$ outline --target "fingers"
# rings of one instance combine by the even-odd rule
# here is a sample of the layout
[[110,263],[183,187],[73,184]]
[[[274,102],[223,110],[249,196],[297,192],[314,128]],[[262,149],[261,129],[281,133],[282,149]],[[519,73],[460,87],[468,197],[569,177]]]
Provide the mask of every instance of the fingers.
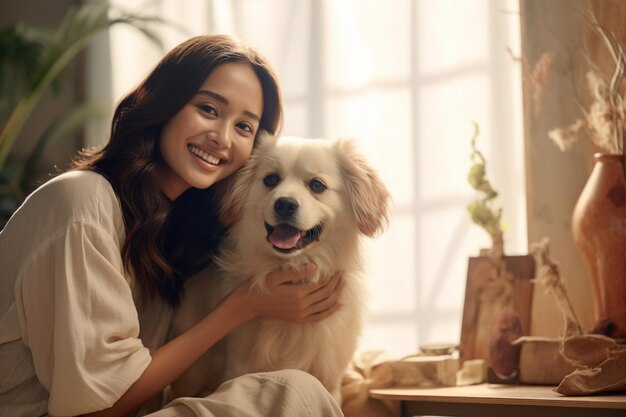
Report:
[[321,283],[316,284],[311,290],[309,294],[311,298],[312,304],[325,299],[337,290],[337,287],[343,282],[342,278],[342,274],[340,272],[336,272],[328,281]]
[[267,275],[267,283],[270,285],[281,285],[293,281],[298,281],[303,279],[315,272],[317,268],[315,264],[311,263],[305,265],[301,271],[276,271],[272,272]]
[[309,294],[306,299],[307,308],[301,312],[296,321],[299,323],[307,323],[320,321],[328,317],[342,307],[338,301],[345,284],[340,273],[336,273],[329,281],[323,284],[315,291]]
[[317,322],[323,320],[328,317],[330,316],[342,307],[341,303],[336,303],[336,304],[329,308],[313,314],[309,315],[304,321],[305,322]]
[[268,293],[256,294],[260,301],[259,315],[269,318],[281,319],[297,323],[308,323],[322,320],[334,313],[340,306],[338,302],[345,283],[340,272],[335,273],[328,279],[324,279],[320,282],[297,285],[288,285],[292,281],[302,280],[315,271],[317,267],[313,264],[308,264],[301,272],[287,271],[276,271],[269,273],[266,277],[270,289]]
[[330,288],[330,292],[320,299],[314,302],[309,309],[307,316],[315,315],[328,310],[332,308],[337,305],[341,292],[345,285],[345,282],[342,280],[338,280],[336,285],[329,285]]

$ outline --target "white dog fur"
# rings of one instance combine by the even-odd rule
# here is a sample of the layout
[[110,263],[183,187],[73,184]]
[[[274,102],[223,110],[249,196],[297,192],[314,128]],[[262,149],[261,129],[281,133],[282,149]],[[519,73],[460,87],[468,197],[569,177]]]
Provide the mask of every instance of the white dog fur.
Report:
[[[339,401],[341,380],[357,346],[365,304],[365,289],[359,245],[361,235],[373,237],[386,226],[389,194],[380,178],[350,140],[306,139],[290,137],[279,138],[264,134],[248,162],[236,175],[230,191],[223,201],[222,213],[237,213],[237,220],[229,229],[215,263],[202,273],[189,279],[186,285],[185,303],[175,313],[172,330],[174,335],[186,330],[208,313],[224,295],[245,280],[250,279],[262,290],[267,273],[277,270],[301,270],[306,263],[316,263],[317,271],[309,280],[316,281],[328,278],[338,270],[342,273],[345,284],[339,300],[341,308],[323,321],[303,324],[259,318],[239,327],[206,354],[171,387],[176,396],[205,394],[213,390],[223,381],[247,373],[292,368],[304,370],[317,377]],[[287,223],[303,232],[296,233],[289,227],[277,225]]]

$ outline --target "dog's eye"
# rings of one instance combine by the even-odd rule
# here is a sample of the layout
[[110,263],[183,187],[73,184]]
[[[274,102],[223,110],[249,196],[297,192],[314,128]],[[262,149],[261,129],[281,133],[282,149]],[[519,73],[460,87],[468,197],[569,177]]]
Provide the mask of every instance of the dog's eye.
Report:
[[325,191],[327,187],[326,186],[320,179],[314,178],[309,183],[309,187],[313,192],[317,193],[321,193]]
[[278,174],[274,173],[266,175],[263,179],[263,182],[265,186],[269,187],[273,187],[277,185],[280,181],[280,178]]

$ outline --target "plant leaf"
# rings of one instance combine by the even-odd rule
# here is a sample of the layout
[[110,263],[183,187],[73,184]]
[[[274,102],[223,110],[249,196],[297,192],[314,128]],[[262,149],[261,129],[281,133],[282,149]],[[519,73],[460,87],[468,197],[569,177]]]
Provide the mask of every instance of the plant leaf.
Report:
[[9,111],[25,93],[34,88],[38,63],[41,51],[50,35],[46,32],[20,24],[0,30],[0,120],[6,120]]
[[[143,17],[122,13],[119,17],[109,18],[109,7],[106,2],[98,3],[86,3],[77,8],[70,8],[59,28],[51,37],[49,42],[45,44],[41,52],[41,58],[39,67],[35,74],[35,85],[29,93],[17,103],[0,134],[0,169],[4,164],[10,151],[24,124],[44,94],[66,66],[72,61],[75,56],[89,44],[95,35],[107,29],[113,24],[124,23],[141,29],[142,33],[152,33],[146,23],[162,22],[162,19],[151,17]],[[148,38],[155,39],[157,35],[153,34]]]
[[46,149],[60,138],[81,127],[89,120],[101,117],[106,113],[105,106],[99,103],[85,103],[75,107],[54,121],[44,132],[39,138],[24,164],[20,177],[19,183],[22,190],[26,190],[29,186],[28,182],[33,176],[34,172],[37,168],[38,162]]

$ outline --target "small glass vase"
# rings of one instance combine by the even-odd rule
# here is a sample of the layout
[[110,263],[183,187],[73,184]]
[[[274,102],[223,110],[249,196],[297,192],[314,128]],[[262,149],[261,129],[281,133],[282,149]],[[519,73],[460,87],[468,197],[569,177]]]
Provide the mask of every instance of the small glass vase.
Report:
[[594,155],[595,165],[574,209],[572,220],[572,228],[575,241],[583,257],[592,285],[594,301],[595,324],[593,332],[616,338],[626,338],[626,185],[621,155],[611,155],[598,153]]

